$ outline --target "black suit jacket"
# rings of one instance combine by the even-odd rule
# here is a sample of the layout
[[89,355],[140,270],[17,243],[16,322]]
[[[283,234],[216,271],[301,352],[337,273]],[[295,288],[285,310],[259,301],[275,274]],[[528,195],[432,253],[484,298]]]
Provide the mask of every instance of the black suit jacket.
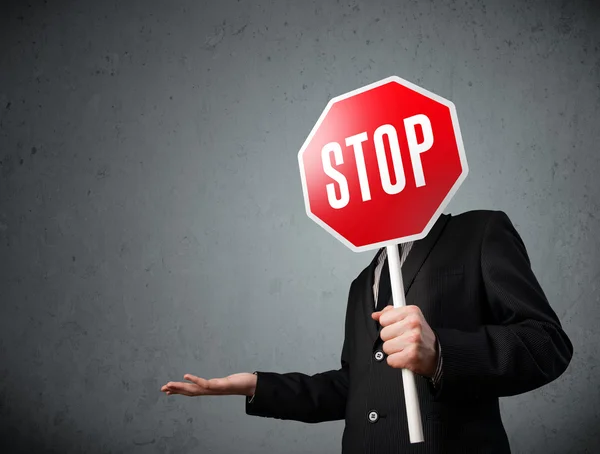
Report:
[[[345,419],[342,447],[342,454],[461,453],[510,454],[509,444],[501,419],[498,398],[527,392],[551,382],[564,372],[572,358],[573,347],[532,271],[524,243],[505,213],[501,211],[476,210],[455,216],[442,214],[424,239],[416,241],[402,269],[407,305],[418,305],[440,341],[443,358],[443,376],[440,386],[434,389],[425,377],[416,375],[425,442],[414,444],[409,443],[401,370],[390,367],[385,360],[377,361],[374,354],[382,349],[378,326],[371,316],[375,306],[372,288],[377,255],[352,283],[349,292],[340,369],[317,374],[258,372],[257,389],[252,403],[246,402],[246,414],[312,423]],[[374,423],[367,416],[372,410],[378,414]]]

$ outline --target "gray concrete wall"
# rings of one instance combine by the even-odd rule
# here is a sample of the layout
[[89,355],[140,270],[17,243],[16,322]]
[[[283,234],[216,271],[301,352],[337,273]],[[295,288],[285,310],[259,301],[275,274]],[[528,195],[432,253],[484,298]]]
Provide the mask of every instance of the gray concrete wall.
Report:
[[395,73],[456,103],[471,174],[446,212],[484,208],[506,210],[524,239],[536,274],[576,348],[570,368],[559,380],[535,392],[500,400],[506,428],[515,453],[594,453],[600,445],[599,382],[599,219],[600,11],[591,1],[377,2],[317,1],[107,1],[3,3],[0,23],[0,439],[18,452],[296,453],[339,452],[342,422],[311,425],[245,416],[243,397],[201,398],[165,397],[159,386],[188,372],[207,377],[257,370],[318,372],[338,367],[347,290],[352,279],[369,261],[373,253],[353,254],[305,216],[296,154],[329,98]]

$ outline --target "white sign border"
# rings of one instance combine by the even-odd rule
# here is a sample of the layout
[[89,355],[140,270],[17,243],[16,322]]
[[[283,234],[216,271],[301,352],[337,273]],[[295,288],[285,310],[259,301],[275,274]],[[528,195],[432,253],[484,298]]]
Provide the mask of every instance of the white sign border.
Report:
[[[427,236],[429,232],[468,175],[469,170],[468,166],[458,119],[454,103],[438,95],[397,76],[390,76],[331,99],[320,116],[298,153],[298,158],[306,212],[311,219],[354,252],[364,252],[390,245],[419,240]],[[358,247],[353,244],[311,212],[304,166],[302,156],[332,107],[335,103],[386,84],[395,82],[448,107],[450,111],[455,136],[457,140],[457,145],[462,172],[421,233]]]

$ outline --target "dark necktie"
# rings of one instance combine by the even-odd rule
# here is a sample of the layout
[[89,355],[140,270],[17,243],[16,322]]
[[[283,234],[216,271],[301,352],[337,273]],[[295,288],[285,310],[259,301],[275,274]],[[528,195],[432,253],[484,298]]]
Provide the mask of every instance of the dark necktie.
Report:
[[[383,267],[381,272],[378,292],[378,296],[376,310],[377,311],[383,310],[388,304],[392,295],[389,267],[388,257],[386,256]],[[402,245],[399,245],[399,253],[402,254]]]

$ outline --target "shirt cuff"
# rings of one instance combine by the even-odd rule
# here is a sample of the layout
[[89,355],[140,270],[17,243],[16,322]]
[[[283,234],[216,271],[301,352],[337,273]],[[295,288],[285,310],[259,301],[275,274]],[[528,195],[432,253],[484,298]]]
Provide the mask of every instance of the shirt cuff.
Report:
[[[254,400],[256,393],[256,389],[255,387],[255,392],[252,396],[248,396],[246,397],[248,405],[249,404],[251,404]],[[256,371],[252,373],[255,375],[257,375],[257,371]]]
[[436,335],[437,346],[438,348],[438,359],[437,363],[436,370],[433,376],[429,379],[434,388],[437,388],[442,378],[443,364],[442,349],[439,340]]

